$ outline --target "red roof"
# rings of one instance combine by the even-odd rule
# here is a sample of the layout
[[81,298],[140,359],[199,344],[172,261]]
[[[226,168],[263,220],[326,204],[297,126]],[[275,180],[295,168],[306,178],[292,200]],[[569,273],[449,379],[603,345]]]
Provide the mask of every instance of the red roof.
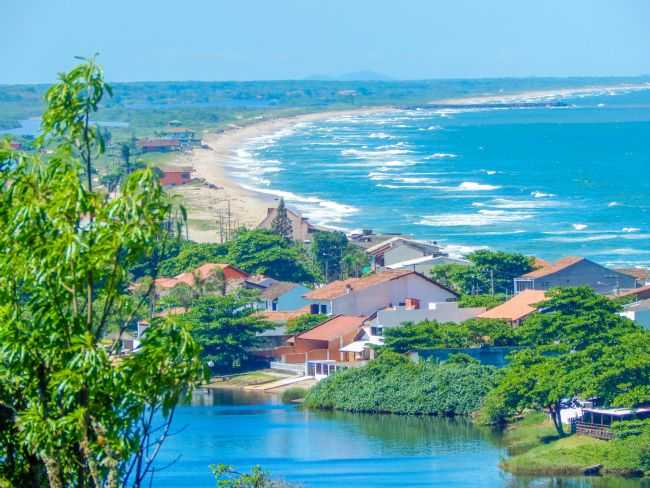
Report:
[[205,280],[212,275],[215,270],[220,269],[223,271],[226,281],[235,280],[243,280],[247,278],[248,274],[232,265],[221,263],[205,263],[194,270],[190,272],[182,273],[174,277],[163,277],[155,279],[155,286],[158,288],[169,289],[183,283],[191,287],[195,286],[195,275],[201,281]]
[[578,263],[584,260],[584,257],[574,256],[570,256],[561,259],[552,264],[536,270],[532,271],[521,276],[520,278],[532,278],[530,279],[541,278],[550,275],[565,269]]
[[330,341],[342,336],[355,332],[361,328],[367,317],[358,316],[338,315],[332,318],[308,331],[298,335],[295,339]]
[[516,295],[506,302],[487,311],[479,315],[478,318],[505,319],[511,321],[519,321],[537,310],[532,305],[541,302],[545,299],[545,292],[540,290],[525,290]]
[[638,288],[624,291],[618,294],[617,297],[635,296],[640,299],[645,299],[650,298],[650,285],[649,285]]

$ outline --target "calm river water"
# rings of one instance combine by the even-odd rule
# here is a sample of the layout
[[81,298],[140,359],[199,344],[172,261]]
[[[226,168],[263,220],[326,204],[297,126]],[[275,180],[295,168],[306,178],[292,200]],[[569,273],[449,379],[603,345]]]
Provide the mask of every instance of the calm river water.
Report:
[[516,478],[498,469],[498,462],[506,453],[500,442],[499,435],[487,429],[478,428],[467,421],[442,418],[390,416],[305,411],[294,405],[284,405],[274,396],[236,390],[215,390],[204,393],[195,393],[191,404],[178,409],[174,426],[179,432],[168,440],[158,459],[160,467],[179,459],[169,467],[156,474],[153,487],[215,487],[208,467],[211,463],[226,463],[245,471],[258,464],[279,478],[307,487],[353,487],[358,488],[392,486],[487,487],[582,487],[649,488],[650,484],[636,480]]

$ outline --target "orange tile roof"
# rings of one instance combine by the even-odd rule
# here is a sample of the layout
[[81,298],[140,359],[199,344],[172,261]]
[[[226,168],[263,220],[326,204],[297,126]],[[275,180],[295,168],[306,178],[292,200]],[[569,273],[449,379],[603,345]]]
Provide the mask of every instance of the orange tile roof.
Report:
[[347,293],[348,287],[353,291],[357,291],[402,277],[411,274],[415,274],[415,272],[408,270],[388,270],[358,278],[353,278],[335,281],[325,286],[313,290],[305,295],[306,299],[323,300],[334,299]]
[[205,263],[191,272],[185,272],[173,277],[162,277],[155,280],[156,287],[165,289],[169,289],[183,283],[191,287],[195,286],[195,276],[198,276],[201,281],[205,280],[211,276],[216,269],[223,270],[225,279],[227,280],[238,279],[245,279],[248,274],[232,265],[221,263]]
[[650,298],[650,284],[645,286],[641,287],[624,291],[623,291],[614,297],[636,296],[640,298]]
[[530,272],[525,274],[520,277],[523,278],[541,278],[550,275],[567,268],[575,264],[584,260],[585,258],[577,256],[570,256],[561,259],[550,265]]
[[310,308],[308,305],[299,309],[291,311],[261,311],[254,314],[257,316],[273,322],[286,322],[294,318],[310,313]]
[[525,290],[516,295],[506,302],[479,315],[478,318],[504,319],[512,321],[518,321],[533,313],[536,309],[533,305],[542,301],[545,299],[545,292],[541,290]]
[[366,318],[361,316],[338,315],[332,318],[308,331],[298,335],[296,339],[316,340],[327,341],[333,340],[344,335],[354,332],[361,328]]
[[619,268],[614,270],[614,271],[630,276],[631,276],[640,281],[647,281],[650,277],[650,270],[643,268]]

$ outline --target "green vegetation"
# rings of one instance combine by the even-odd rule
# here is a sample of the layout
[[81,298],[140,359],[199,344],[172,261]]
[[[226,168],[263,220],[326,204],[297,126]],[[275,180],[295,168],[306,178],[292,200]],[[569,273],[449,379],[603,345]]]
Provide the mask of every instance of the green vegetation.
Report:
[[291,222],[288,215],[284,200],[281,197],[276,211],[276,215],[271,223],[271,230],[279,235],[288,241],[291,241],[293,238],[293,230]]
[[281,398],[284,403],[290,403],[294,402],[298,400],[304,399],[308,392],[308,390],[304,388],[300,387],[291,387],[283,392]]
[[471,253],[466,257],[472,265],[449,264],[434,266],[431,277],[442,284],[451,288],[464,295],[498,294],[513,293],[513,278],[533,270],[533,259],[518,253],[511,253],[487,250],[479,250]]
[[459,307],[467,308],[470,307],[483,307],[490,309],[502,304],[507,300],[507,295],[500,293],[493,295],[486,294],[470,295],[461,295],[458,301]]
[[306,331],[310,330],[325,321],[329,318],[327,315],[317,314],[311,314],[307,313],[295,318],[291,319],[287,322],[287,332],[290,334],[299,334]]
[[291,488],[295,486],[283,481],[273,480],[268,472],[262,470],[259,465],[253,467],[250,473],[242,473],[235,470],[232,466],[220,464],[221,465],[210,465],[210,468],[215,478],[217,488]]
[[234,375],[228,377],[225,383],[229,386],[241,387],[259,385],[277,380],[281,378],[281,376],[275,374],[271,374],[261,371],[253,371]]
[[305,399],[305,405],[310,408],[332,409],[358,412],[434,415],[469,415],[480,407],[483,398],[494,385],[496,374],[496,368],[473,363],[467,364],[452,362],[438,364],[426,361],[415,364],[406,357],[387,351],[365,366],[342,370],[322,381],[310,390]]
[[168,225],[177,211],[150,169],[134,171],[121,182],[112,198],[95,187],[92,176],[96,157],[104,152],[103,132],[86,124],[111,92],[94,60],[88,60],[61,76],[58,83],[47,89],[42,135],[36,141],[38,148],[47,148],[51,153],[16,154],[4,143],[0,149],[0,247],[0,380],[0,484],[19,487],[142,486],[148,479],[155,455],[164,441],[178,400],[205,378],[198,345],[184,325],[172,319],[161,321],[149,330],[138,353],[118,359],[120,339],[106,345],[104,337],[111,323],[123,333],[141,312],[143,303],[128,295],[129,269],[175,238],[178,228]]
[[384,347],[389,350],[400,353],[438,348],[465,348],[486,345],[505,346],[516,345],[516,339],[515,332],[510,324],[504,321],[495,319],[470,319],[460,324],[454,323],[442,323],[427,320],[415,324],[408,323],[398,327],[384,329]]
[[163,276],[174,276],[184,272],[191,271],[206,263],[219,263],[226,262],[226,257],[228,253],[228,246],[224,244],[198,243],[190,241],[182,241],[178,247],[174,251],[174,255],[163,260],[160,264],[160,274]]

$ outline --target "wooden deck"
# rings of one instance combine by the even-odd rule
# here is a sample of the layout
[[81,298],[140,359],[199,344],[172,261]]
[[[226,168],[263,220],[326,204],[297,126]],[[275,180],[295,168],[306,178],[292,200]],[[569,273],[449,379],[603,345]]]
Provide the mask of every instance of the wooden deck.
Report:
[[586,435],[596,438],[604,440],[610,440],[614,438],[614,435],[610,428],[606,426],[597,425],[578,421],[575,424],[575,431],[577,434]]

